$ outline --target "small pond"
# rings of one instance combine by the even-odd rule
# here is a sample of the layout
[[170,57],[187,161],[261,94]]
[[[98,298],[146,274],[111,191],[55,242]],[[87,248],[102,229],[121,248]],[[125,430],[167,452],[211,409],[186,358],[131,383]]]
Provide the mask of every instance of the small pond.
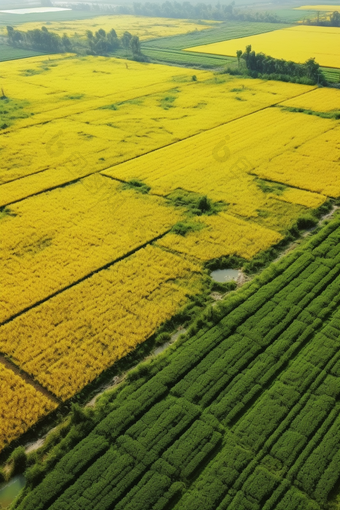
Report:
[[219,283],[224,283],[232,281],[237,281],[239,276],[240,272],[239,270],[231,269],[221,269],[213,271],[212,271],[210,275],[213,280]]
[[20,475],[11,479],[8,483],[4,484],[0,484],[0,509],[6,509],[18,495],[23,487],[25,486],[25,480],[24,476]]

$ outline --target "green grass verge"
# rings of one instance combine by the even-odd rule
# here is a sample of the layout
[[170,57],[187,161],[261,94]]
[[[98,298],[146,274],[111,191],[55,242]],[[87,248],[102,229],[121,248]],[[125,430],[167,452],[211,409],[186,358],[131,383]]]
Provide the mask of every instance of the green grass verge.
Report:
[[340,83],[340,69],[336,69],[321,67],[321,71],[322,71],[326,79],[329,83]]

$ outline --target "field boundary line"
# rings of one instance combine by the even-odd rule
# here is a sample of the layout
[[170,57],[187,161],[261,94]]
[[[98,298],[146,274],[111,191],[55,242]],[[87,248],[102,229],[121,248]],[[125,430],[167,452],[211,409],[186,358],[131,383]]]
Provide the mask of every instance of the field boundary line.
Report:
[[170,228],[164,232],[140,245],[121,256],[88,273],[82,277],[66,286],[58,290],[18,312],[1,322],[0,323],[0,328],[11,322],[15,319],[46,302],[60,294],[72,288],[98,273],[109,268],[119,262],[127,258],[161,238],[167,234],[172,230]]
[[47,389],[34,379],[29,373],[24,370],[20,368],[12,361],[5,357],[5,355],[0,353],[0,366],[2,365],[13,372],[27,383],[32,386],[38,391],[58,405],[63,402],[55,395],[51,391]]
[[[0,203],[0,207],[5,207],[22,201],[34,196],[77,182],[79,180],[88,176],[100,173],[108,177],[113,177],[103,173],[118,166],[138,159],[153,153],[157,151],[162,150],[200,135],[227,125],[231,123],[245,118],[257,113],[276,106],[280,104],[284,101],[294,99],[314,90],[318,87],[315,88],[307,92],[303,92],[282,101],[265,106],[251,112],[212,127],[190,135],[183,139],[174,141],[160,147],[155,148],[144,154],[138,155],[126,160],[109,166],[103,169],[91,172],[83,176],[71,180],[31,194],[19,199],[6,203]],[[5,185],[23,179],[28,178],[39,173],[43,173],[42,170],[28,175],[19,177],[11,181],[5,182],[0,184],[0,188]],[[26,129],[32,126],[27,126],[19,129]],[[50,168],[43,171],[49,171]],[[147,97],[145,96],[137,96],[140,97]],[[47,123],[53,121],[48,121]]]

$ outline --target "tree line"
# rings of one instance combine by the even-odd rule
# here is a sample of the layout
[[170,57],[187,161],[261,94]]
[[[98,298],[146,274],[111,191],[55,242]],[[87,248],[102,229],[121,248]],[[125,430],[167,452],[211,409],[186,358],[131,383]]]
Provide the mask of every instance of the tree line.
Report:
[[332,12],[327,19],[320,19],[320,13],[318,10],[316,19],[312,20],[311,21],[308,17],[305,21],[304,19],[304,24],[316,26],[325,26],[336,27],[340,27],[340,13],[337,11]]
[[49,31],[44,25],[41,29],[28,30],[27,32],[18,30],[10,26],[7,26],[8,41],[11,46],[56,53],[63,53],[68,52],[81,53],[89,55],[100,55],[105,56],[115,52],[120,49],[125,49],[127,53],[131,51],[132,57],[136,60],[141,61],[145,60],[141,50],[141,44],[138,36],[133,36],[130,32],[126,31],[122,37],[118,37],[116,32],[113,28],[108,32],[102,29],[100,29],[94,33],[90,30],[86,32],[86,38],[80,41],[69,38],[66,34],[60,35]]
[[247,45],[245,51],[239,50],[236,53],[239,71],[241,71],[243,62],[247,73],[253,77],[261,77],[308,84],[325,84],[326,81],[318,63],[312,58],[308,59],[305,63],[301,64],[291,61],[287,61],[283,59],[276,59],[261,52],[257,53],[253,51],[251,45]]
[[72,4],[72,2],[67,5],[73,9],[84,10],[93,10],[105,13],[113,14],[132,15],[140,15],[152,17],[160,17],[184,19],[218,20],[218,21],[235,20],[241,21],[276,22],[282,22],[277,15],[269,12],[257,12],[235,8],[234,2],[228,5],[214,4],[216,5],[201,3],[193,5],[189,2],[182,3],[167,1],[161,4],[149,2],[145,3],[135,3],[131,5],[105,6],[95,5],[83,3],[81,4]]

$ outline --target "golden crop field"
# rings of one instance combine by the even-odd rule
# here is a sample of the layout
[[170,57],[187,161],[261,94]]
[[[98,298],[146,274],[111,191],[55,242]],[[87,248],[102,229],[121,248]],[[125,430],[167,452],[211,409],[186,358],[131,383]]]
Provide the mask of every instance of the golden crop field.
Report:
[[[169,230],[182,216],[179,210],[170,209],[160,198],[146,196],[131,190],[121,190],[121,184],[100,175],[93,175],[67,187],[58,188],[47,193],[38,195],[13,205],[0,223],[2,281],[1,290],[3,305],[0,315],[0,321],[4,321],[27,307],[70,285],[106,264],[116,260]],[[22,284],[29,281],[29,285]]]
[[163,237],[157,244],[175,251],[197,257],[199,260],[206,261],[226,255],[237,255],[249,260],[257,253],[261,250],[266,249],[280,241],[283,237],[278,233],[260,226],[253,224],[224,213],[214,216],[210,216],[204,219],[198,220],[206,227],[201,230],[189,233],[185,236],[170,233]]
[[[292,203],[288,202],[289,198],[285,198],[285,191],[279,194],[263,192],[252,175],[254,169],[261,168],[274,158],[280,156],[283,160],[290,150],[336,128],[337,124],[335,120],[284,111],[278,108],[269,108],[210,130],[178,143],[116,166],[102,173],[122,180],[136,178],[141,179],[151,186],[154,192],[165,196],[179,188],[194,192],[206,194],[215,201],[224,201],[228,206],[228,213],[243,217],[268,228],[280,231],[284,231],[306,206],[315,207],[323,202],[326,197],[307,193],[300,193],[292,198]],[[308,180],[303,186],[308,188]]]
[[[305,100],[315,87],[287,83],[239,78],[194,70],[197,80],[193,80],[193,70],[100,57],[55,56],[3,63],[0,87],[30,115],[25,118],[9,119],[10,125],[0,131],[1,168],[0,173],[0,207],[0,236],[2,240],[2,310],[0,320],[0,350],[25,373],[62,400],[70,398],[103,371],[152,335],[202,288],[204,262],[217,257],[236,254],[248,259],[279,241],[298,217],[322,204],[328,196],[340,196],[340,186],[333,169],[339,152],[338,121],[287,111],[282,107],[289,101]],[[195,217],[183,207],[176,206],[170,194],[179,190],[204,195],[221,207],[216,215]],[[294,166],[287,168],[293,157],[307,159],[308,150],[317,186],[311,183],[304,169],[294,182]],[[180,236],[171,231],[176,224],[189,220],[202,228]],[[273,175],[268,163],[277,159],[284,175]],[[40,414],[35,413],[26,428],[50,409],[42,401]],[[141,182],[150,187],[148,193],[137,192]],[[319,159],[324,159],[323,174],[318,170]],[[9,438],[17,437],[23,429],[17,428]],[[134,190],[128,182],[138,179]]]
[[100,272],[29,311],[0,328],[0,351],[5,353],[24,370],[33,376],[53,393],[64,400],[75,394],[104,370],[129,352],[155,332],[158,326],[171,317],[187,301],[187,296],[199,290],[201,269],[200,265],[158,248],[148,246],[109,268]]
[[336,27],[304,26],[296,26],[257,35],[240,38],[227,41],[189,48],[185,51],[231,56],[236,56],[236,52],[240,50],[244,51],[247,45],[251,45],[253,50],[257,52],[261,52],[275,58],[289,60],[299,63],[303,63],[310,58],[315,58],[320,65],[327,67],[340,68],[340,30]]
[[323,112],[340,111],[340,90],[336,89],[328,88],[319,88],[307,93],[288,100],[280,104],[283,106],[306,109],[314,111]]
[[266,163],[254,169],[253,172],[260,177],[294,186],[332,197],[339,197],[340,193],[340,176],[339,169],[340,147],[340,129],[338,123],[334,128],[310,140],[303,143],[294,150],[288,150],[283,155],[278,155]]
[[[226,76],[216,78],[211,72],[195,71],[198,81],[192,82],[192,70],[149,64],[141,64],[102,57],[64,58],[55,57],[50,63],[43,58],[30,59],[29,68],[38,74],[27,75],[27,62],[18,61],[1,64],[6,71],[6,77],[0,84],[5,90],[7,95],[19,100],[25,99],[30,103],[26,110],[35,114],[26,119],[17,120],[13,125],[1,132],[0,147],[3,158],[0,182],[7,183],[0,191],[0,205],[4,205],[49,188],[109,167],[242,116],[313,89],[309,86],[250,80],[246,81]],[[19,187],[13,181],[22,177]],[[25,153],[20,149],[24,141]],[[43,69],[48,63],[48,70]]]
[[0,361],[0,452],[5,445],[25,432],[43,416],[56,408],[57,404],[32,386],[24,381],[21,377],[5,366]]
[[[50,22],[45,25],[49,31],[58,33],[61,37],[65,32],[68,36],[76,35],[85,37],[86,31],[90,30],[94,32],[100,29],[107,31],[114,29],[120,38],[126,30],[143,40],[147,40],[162,37],[167,37],[195,31],[199,31],[211,28],[220,22],[212,21],[206,21],[203,23],[198,23],[183,19],[163,18],[152,18],[145,16],[123,15],[108,15],[106,16],[97,16],[90,19],[56,22]],[[38,29],[45,23],[39,22],[30,22],[19,25],[18,29],[24,31]]]
[[340,5],[305,5],[298,7],[294,7],[295,10],[303,10],[314,11],[312,10],[319,11],[327,11],[329,12],[340,11]]

